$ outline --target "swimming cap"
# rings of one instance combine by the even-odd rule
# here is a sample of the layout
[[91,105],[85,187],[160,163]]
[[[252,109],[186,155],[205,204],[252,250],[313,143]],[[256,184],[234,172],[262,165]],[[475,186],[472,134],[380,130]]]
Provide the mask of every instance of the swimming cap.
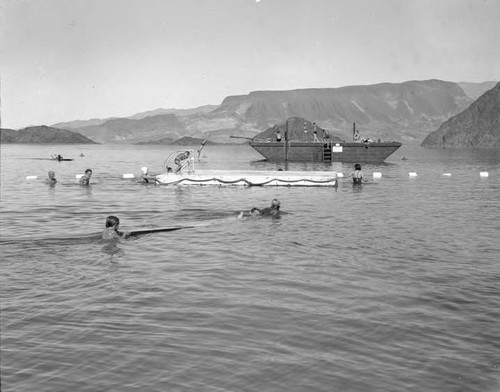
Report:
[[147,167],[142,167],[141,171],[144,173],[147,173],[148,169]]
[[273,199],[272,202],[272,206],[280,206],[280,203],[278,199]]

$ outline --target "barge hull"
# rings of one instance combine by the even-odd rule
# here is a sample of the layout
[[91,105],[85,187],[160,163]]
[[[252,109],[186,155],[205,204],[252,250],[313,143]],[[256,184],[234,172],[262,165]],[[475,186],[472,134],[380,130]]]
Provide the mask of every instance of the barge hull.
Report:
[[326,144],[322,143],[300,142],[288,141],[290,142],[265,142],[251,141],[250,145],[258,152],[269,161],[278,162],[290,161],[293,162],[341,162],[378,163],[382,162],[400,147],[402,143],[396,142],[375,142],[363,143],[359,142],[331,143]]

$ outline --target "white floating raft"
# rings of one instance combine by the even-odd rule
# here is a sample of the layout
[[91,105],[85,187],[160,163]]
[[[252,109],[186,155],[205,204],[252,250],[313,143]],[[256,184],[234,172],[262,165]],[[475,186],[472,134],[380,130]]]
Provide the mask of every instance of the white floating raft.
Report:
[[299,171],[295,172],[289,171],[254,171],[205,170],[199,171],[160,174],[156,176],[157,182],[161,185],[188,185],[245,186],[308,186],[319,187],[317,186],[338,187],[337,172],[312,172]]

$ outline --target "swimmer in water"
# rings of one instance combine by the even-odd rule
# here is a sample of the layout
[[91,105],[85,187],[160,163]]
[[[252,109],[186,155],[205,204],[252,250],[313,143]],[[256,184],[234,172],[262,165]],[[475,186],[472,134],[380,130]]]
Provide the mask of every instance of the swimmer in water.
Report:
[[142,173],[139,179],[139,182],[144,183],[155,183],[156,181],[156,177],[148,175],[148,168],[146,167],[142,167],[141,172],[142,170]]
[[279,218],[282,213],[280,210],[280,201],[277,199],[273,199],[270,207],[262,208],[253,207],[250,211],[245,212],[241,211],[238,218],[251,217],[262,217],[267,216]]
[[90,169],[86,169],[85,174],[81,177],[79,181],[80,185],[89,185],[91,176],[92,176],[92,170]]
[[353,181],[353,185],[360,185],[363,183],[361,182],[366,182],[366,180],[361,170],[361,166],[358,162],[356,165],[355,163],[355,169],[351,174]]
[[57,179],[55,177],[55,173],[52,171],[48,171],[48,178],[44,181],[49,184],[53,184],[57,183]]
[[263,216],[279,216],[280,214],[280,201],[277,199],[273,199],[271,203],[271,206],[260,210],[260,214]]
[[130,234],[124,231],[119,231],[119,226],[120,222],[118,217],[112,216],[107,216],[105,224],[105,228],[101,236],[101,238],[105,240],[109,240],[123,238],[127,238]]

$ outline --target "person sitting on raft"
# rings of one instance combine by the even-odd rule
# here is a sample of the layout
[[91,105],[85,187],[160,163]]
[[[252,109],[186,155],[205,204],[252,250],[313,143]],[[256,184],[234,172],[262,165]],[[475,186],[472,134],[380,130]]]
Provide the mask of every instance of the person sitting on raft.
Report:
[[118,217],[113,216],[107,216],[105,224],[105,228],[101,236],[101,238],[105,240],[109,240],[123,238],[127,238],[129,235],[129,233],[125,231],[119,231],[119,226],[120,222]]
[[55,177],[55,172],[53,171],[48,171],[48,178],[44,181],[49,184],[53,184],[57,183],[57,179]]
[[353,185],[360,185],[363,183],[361,182],[366,182],[366,180],[361,170],[361,166],[358,162],[356,165],[355,163],[354,171],[351,173],[353,181]]
[[187,166],[189,171],[191,171],[192,167],[190,157],[190,151],[184,151],[176,156],[174,160],[174,162],[177,167],[175,170],[176,174],[177,173],[181,171]]

